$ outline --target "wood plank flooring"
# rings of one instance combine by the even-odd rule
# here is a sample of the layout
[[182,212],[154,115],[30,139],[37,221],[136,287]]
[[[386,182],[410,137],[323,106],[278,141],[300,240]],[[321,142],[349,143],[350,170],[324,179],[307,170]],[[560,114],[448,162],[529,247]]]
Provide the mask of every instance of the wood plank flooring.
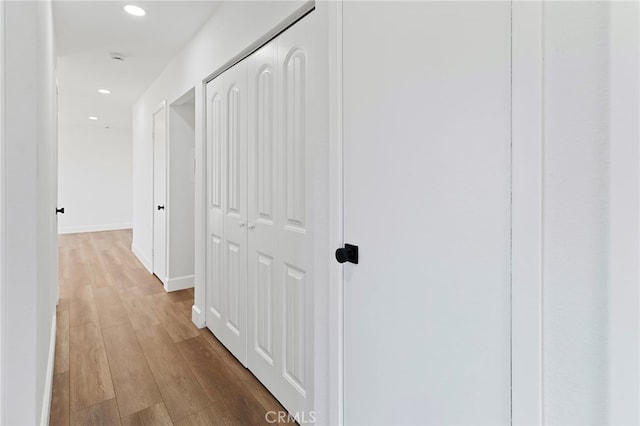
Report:
[[132,425],[166,426],[216,425],[225,426],[266,425],[265,414],[270,411],[285,411],[282,407],[254,376],[227,351],[207,329],[199,330],[191,323],[192,289],[167,294],[157,279],[148,273],[131,252],[131,230],[62,235],[59,239],[59,266],[60,299],[57,310],[56,350],[50,425]]

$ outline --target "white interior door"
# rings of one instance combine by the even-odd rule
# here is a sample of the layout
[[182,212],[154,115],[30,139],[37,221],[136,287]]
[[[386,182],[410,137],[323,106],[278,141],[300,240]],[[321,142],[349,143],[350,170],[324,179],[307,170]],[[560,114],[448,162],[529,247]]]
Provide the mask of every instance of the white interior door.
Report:
[[300,422],[310,421],[308,415],[313,403],[313,325],[315,277],[313,263],[316,203],[318,196],[318,186],[326,186],[326,182],[314,179],[314,165],[321,161],[322,130],[318,130],[320,115],[314,113],[313,101],[320,105],[320,99],[314,96],[316,41],[319,32],[315,27],[318,17],[312,13],[252,55],[249,59],[249,290],[248,368],[259,378],[290,413],[308,413]]
[[224,97],[226,116],[226,139],[223,145],[223,157],[226,161],[223,167],[225,174],[225,186],[223,246],[223,289],[224,305],[226,314],[224,331],[220,338],[227,348],[246,366],[246,345],[247,267],[247,63],[243,60],[224,73]]
[[[359,245],[359,264],[344,264],[344,424],[510,424],[510,4],[506,2],[345,2],[343,12],[344,46],[344,242]],[[393,22],[394,31],[380,31]]]
[[282,256],[278,240],[281,227],[280,185],[278,179],[279,118],[278,103],[279,99],[278,46],[277,40],[273,40],[248,58],[249,107],[248,132],[249,232],[248,281],[248,367],[270,390],[278,386],[281,375],[282,361],[281,292]]
[[206,325],[217,336],[221,335],[225,321],[223,317],[223,244],[224,224],[223,205],[223,148],[225,137],[224,88],[222,75],[207,84],[206,93],[206,135],[206,196],[207,218],[206,261]]
[[207,173],[208,183],[207,310],[207,325],[218,338],[236,357],[239,361],[246,365],[247,251],[247,63],[243,60],[207,84]]
[[166,114],[164,103],[161,108],[153,114],[153,120],[153,220],[153,272],[165,285],[167,276],[166,239],[167,230],[166,223],[166,173],[167,175],[166,159]]

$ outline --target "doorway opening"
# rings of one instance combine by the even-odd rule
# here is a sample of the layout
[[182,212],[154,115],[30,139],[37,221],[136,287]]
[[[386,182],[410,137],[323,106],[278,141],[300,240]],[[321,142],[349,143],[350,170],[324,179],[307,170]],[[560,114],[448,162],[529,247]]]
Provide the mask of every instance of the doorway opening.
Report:
[[166,212],[167,218],[167,281],[164,288],[168,291],[174,291],[194,287],[194,277],[195,236],[194,231],[195,196],[195,87],[191,89],[169,105],[168,114],[169,121],[167,159],[167,198],[168,208]]

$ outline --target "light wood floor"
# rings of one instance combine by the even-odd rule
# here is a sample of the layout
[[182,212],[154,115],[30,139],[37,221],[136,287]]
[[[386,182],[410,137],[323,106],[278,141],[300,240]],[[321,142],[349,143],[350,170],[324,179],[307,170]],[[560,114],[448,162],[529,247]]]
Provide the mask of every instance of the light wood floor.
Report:
[[283,411],[282,407],[272,396],[215,338],[207,329],[199,330],[191,323],[192,289],[166,294],[159,281],[145,270],[131,252],[131,230],[62,235],[59,240],[59,259],[60,302],[58,306],[56,350],[50,425],[57,425],[247,425],[267,424],[265,414],[269,411]]

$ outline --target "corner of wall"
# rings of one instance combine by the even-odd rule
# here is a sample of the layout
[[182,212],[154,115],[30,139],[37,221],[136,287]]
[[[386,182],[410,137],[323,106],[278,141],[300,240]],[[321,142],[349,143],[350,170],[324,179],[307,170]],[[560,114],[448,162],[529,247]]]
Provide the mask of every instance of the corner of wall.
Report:
[[185,276],[173,278],[166,278],[165,289],[168,293],[169,292],[182,290],[194,287],[194,275]]
[[52,390],[54,369],[56,334],[56,328],[57,320],[56,313],[55,310],[52,317],[51,326],[49,352],[47,366],[43,396],[40,422],[41,426],[47,426],[49,422],[52,394]]
[[131,250],[144,267],[149,273],[153,273],[152,270],[152,264],[151,262],[138,247],[134,244],[132,244],[131,249]]
[[206,324],[205,317],[204,313],[195,305],[193,305],[192,308],[192,322],[199,328],[204,328]]

